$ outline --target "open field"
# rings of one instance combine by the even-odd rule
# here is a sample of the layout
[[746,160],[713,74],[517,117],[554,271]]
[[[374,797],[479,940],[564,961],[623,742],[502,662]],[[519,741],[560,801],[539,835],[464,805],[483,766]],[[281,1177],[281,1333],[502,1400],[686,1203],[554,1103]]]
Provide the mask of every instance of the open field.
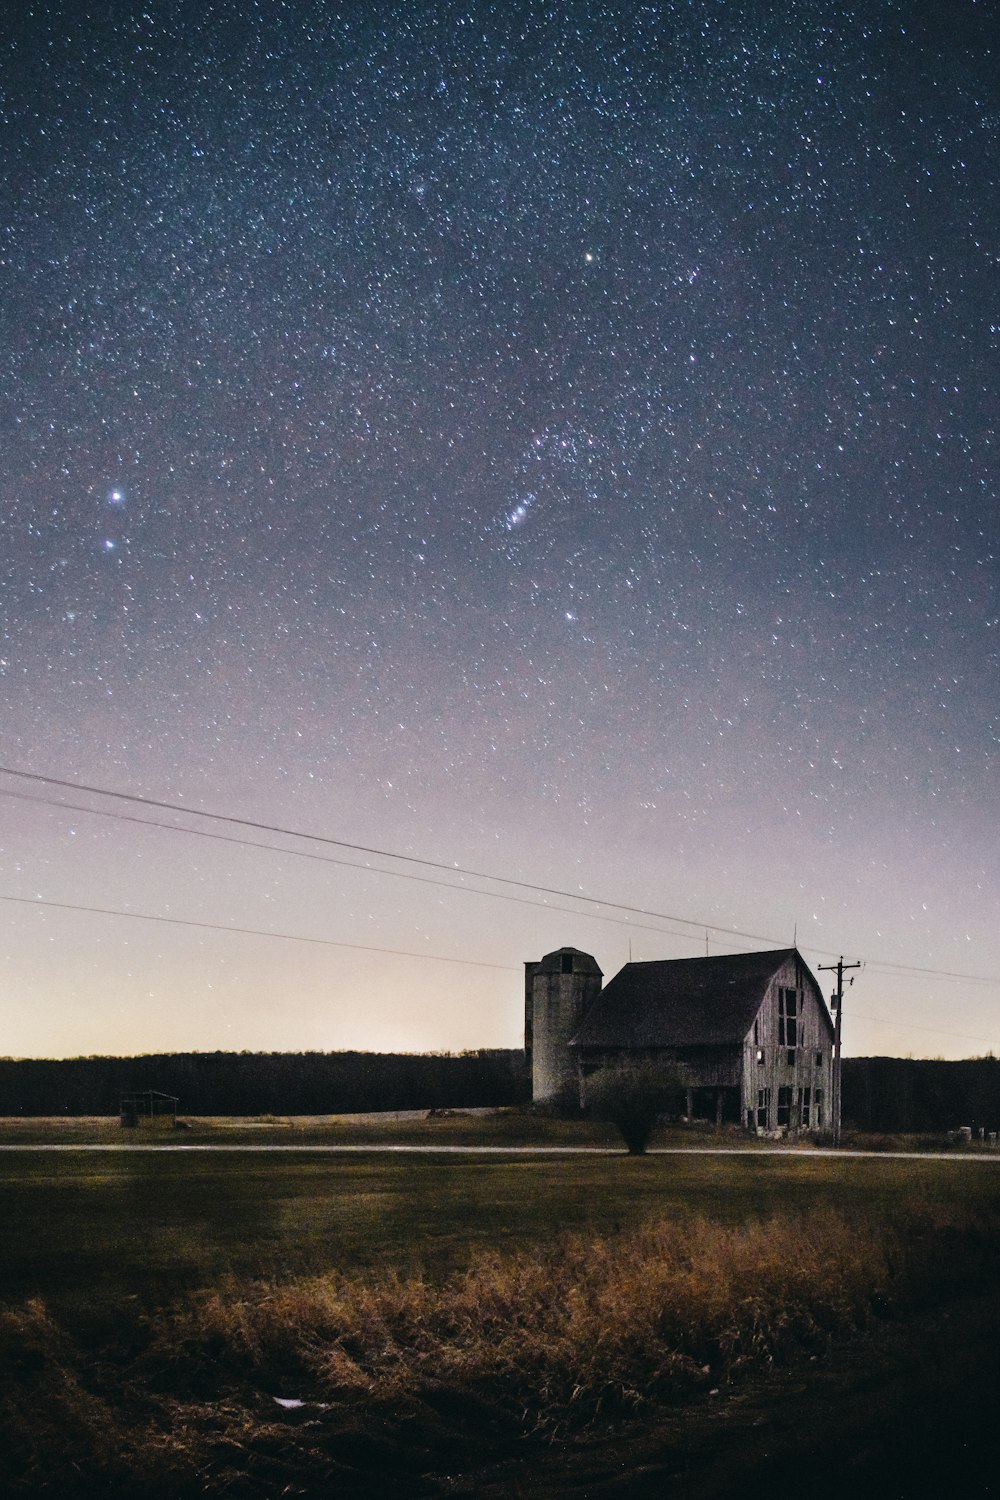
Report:
[[[613,1127],[603,1122],[547,1118],[529,1111],[484,1109],[430,1113],[421,1111],[359,1115],[184,1118],[182,1130],[123,1130],[115,1117],[26,1119],[0,1118],[0,1144],[176,1144],[291,1145],[383,1144],[500,1145],[524,1146],[546,1144],[621,1145]],[[691,1140],[715,1138],[709,1130],[690,1131]]]
[[476,1249],[544,1244],[559,1232],[608,1235],[658,1217],[680,1222],[705,1213],[728,1224],[778,1211],[885,1211],[927,1202],[943,1206],[1000,1202],[1000,1171],[973,1185],[950,1163],[849,1160],[775,1152],[737,1157],[587,1157],[338,1156],[250,1153],[181,1154],[140,1152],[0,1155],[0,1211],[8,1230],[0,1242],[0,1277],[9,1294],[42,1297],[64,1309],[115,1307],[126,1297],[148,1305],[230,1275],[264,1278],[374,1267],[437,1272],[461,1266]]
[[[518,1156],[91,1153],[0,1155],[0,1283],[3,1287],[0,1408],[0,1481],[12,1494],[117,1495],[237,1495],[364,1493],[373,1483],[387,1496],[496,1493],[561,1494],[555,1474],[580,1474],[580,1495],[595,1493],[587,1454],[601,1452],[603,1463],[649,1463],[649,1437],[666,1421],[668,1457],[706,1423],[718,1439],[722,1395],[736,1416],[762,1380],[819,1359],[859,1336],[868,1361],[875,1327],[897,1333],[909,1379],[931,1347],[926,1318],[976,1302],[975,1315],[935,1328],[935,1366],[951,1357],[985,1390],[998,1372],[969,1368],[965,1332],[999,1326],[996,1250],[1000,1213],[1000,1171],[926,1160],[848,1159],[781,1152],[735,1156]],[[848,1361],[823,1399],[854,1400],[861,1366]],[[981,1336],[981,1364],[988,1365],[997,1341]],[[554,1435],[563,1460],[546,1468]],[[446,1133],[470,1122],[438,1121]],[[276,1395],[306,1404],[281,1409]]]
[[[115,1116],[24,1118],[0,1116],[0,1145],[205,1145],[291,1146],[384,1145],[510,1147],[549,1146],[605,1147],[621,1150],[621,1137],[611,1123],[594,1119],[558,1119],[521,1108],[442,1110],[349,1115],[184,1117],[177,1128],[123,1130]],[[1000,1158],[997,1144],[962,1143],[944,1133],[917,1135],[864,1134],[845,1130],[842,1146],[866,1151],[941,1152]],[[720,1130],[706,1123],[658,1126],[652,1137],[651,1149],[681,1149],[687,1146],[753,1150],[788,1147],[787,1141],[769,1143],[728,1125]],[[800,1145],[811,1145],[811,1137],[804,1135]]]

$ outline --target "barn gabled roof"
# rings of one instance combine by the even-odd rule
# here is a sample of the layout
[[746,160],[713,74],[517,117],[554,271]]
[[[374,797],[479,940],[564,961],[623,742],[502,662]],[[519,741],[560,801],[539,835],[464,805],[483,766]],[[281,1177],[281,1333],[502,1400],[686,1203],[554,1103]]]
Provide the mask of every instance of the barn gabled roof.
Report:
[[773,978],[790,958],[797,958],[807,982],[811,981],[826,1013],[818,985],[795,948],[759,952],[663,961],[629,963],[608,983],[589,1010],[570,1045],[638,1048],[719,1045],[743,1043]]

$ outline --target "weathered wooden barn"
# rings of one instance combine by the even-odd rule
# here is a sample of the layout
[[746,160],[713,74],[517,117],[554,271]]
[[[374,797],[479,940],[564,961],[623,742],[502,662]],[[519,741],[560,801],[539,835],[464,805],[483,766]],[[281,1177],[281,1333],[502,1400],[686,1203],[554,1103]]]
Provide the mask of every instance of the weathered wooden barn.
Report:
[[630,1062],[662,1062],[681,1074],[688,1117],[741,1124],[755,1134],[822,1128],[832,1125],[834,1024],[815,977],[795,948],[740,954],[627,964],[605,987],[596,960],[579,950],[566,947],[526,965],[525,1036],[535,1101],[586,1101],[587,1078],[599,1068]]

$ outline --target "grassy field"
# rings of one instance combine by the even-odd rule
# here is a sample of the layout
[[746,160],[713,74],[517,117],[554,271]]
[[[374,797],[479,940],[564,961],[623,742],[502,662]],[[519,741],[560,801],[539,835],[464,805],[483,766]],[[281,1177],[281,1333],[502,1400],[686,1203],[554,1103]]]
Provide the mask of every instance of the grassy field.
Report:
[[[527,1109],[428,1111],[357,1115],[184,1118],[177,1129],[123,1131],[116,1117],[0,1118],[0,1144],[16,1144],[129,1146],[224,1145],[376,1145],[577,1146],[622,1149],[621,1136],[607,1121],[555,1119]],[[916,1136],[859,1134],[845,1129],[842,1146],[868,1151],[952,1152],[1000,1157],[998,1146],[975,1142],[962,1144],[947,1134]],[[689,1125],[659,1125],[652,1138],[650,1149],[719,1146],[734,1149],[759,1149],[770,1144],[729,1125],[720,1130],[702,1122]],[[793,1143],[771,1142],[775,1150]],[[810,1137],[803,1137],[802,1145],[812,1144]]]
[[658,1217],[679,1223],[701,1214],[731,1224],[779,1211],[804,1213],[825,1209],[886,1212],[902,1206],[1000,1201],[1000,1174],[982,1165],[805,1157],[790,1160],[786,1152],[741,1157],[673,1156],[496,1157],[221,1153],[74,1152],[0,1155],[0,1214],[9,1231],[0,1240],[0,1276],[9,1296],[41,1296],[68,1316],[86,1312],[90,1318],[130,1297],[147,1306],[225,1277],[284,1278],[333,1269],[420,1269],[435,1274],[459,1268],[479,1248],[542,1245],[561,1232],[609,1235]]
[[[143,1145],[209,1144],[214,1145],[295,1145],[380,1144],[505,1145],[566,1144],[619,1146],[620,1142],[612,1126],[598,1121],[560,1120],[521,1110],[485,1110],[356,1115],[184,1118],[181,1129],[123,1130],[115,1117],[97,1117],[32,1119],[0,1118],[0,1143]],[[692,1130],[689,1139],[698,1142],[710,1137],[706,1130]]]
[[[974,1293],[995,1306],[1000,1164],[771,1154],[734,1156],[340,1155],[83,1152],[0,1154],[0,1414],[0,1485],[12,1494],[113,1495],[237,1495],[364,1493],[374,1482],[386,1496],[453,1494],[432,1476],[442,1467],[476,1467],[523,1448],[531,1434],[595,1433],[602,1421],[660,1409],[816,1354],[830,1338],[859,1334],[885,1314],[903,1320]],[[478,1123],[462,1118],[377,1126],[394,1140],[432,1124],[439,1144],[455,1144]],[[201,1140],[288,1138],[305,1127],[201,1125]],[[536,1129],[547,1142],[568,1137],[554,1121],[484,1126],[498,1145],[504,1130]],[[376,1128],[361,1122],[331,1127],[348,1135]],[[273,1398],[286,1394],[305,1406],[279,1409]]]

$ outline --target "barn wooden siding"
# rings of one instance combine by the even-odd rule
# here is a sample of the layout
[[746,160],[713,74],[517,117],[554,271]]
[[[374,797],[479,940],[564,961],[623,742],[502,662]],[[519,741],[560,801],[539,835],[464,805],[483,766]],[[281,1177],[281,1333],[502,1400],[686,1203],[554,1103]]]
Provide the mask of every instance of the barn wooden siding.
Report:
[[[832,1123],[832,1037],[828,1015],[820,989],[806,967],[792,956],[774,976],[743,1047],[742,1120],[751,1130],[764,1131],[829,1128]],[[792,990],[796,996],[795,1047],[789,1047],[789,1016],[782,1016],[782,996]]]

